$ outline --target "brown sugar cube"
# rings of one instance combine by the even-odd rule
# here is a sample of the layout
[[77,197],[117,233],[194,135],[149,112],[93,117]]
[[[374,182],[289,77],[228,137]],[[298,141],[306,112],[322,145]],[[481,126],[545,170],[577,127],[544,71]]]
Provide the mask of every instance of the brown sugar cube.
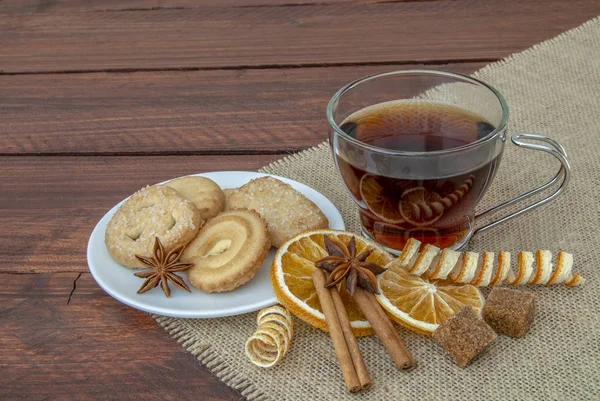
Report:
[[487,299],[483,311],[483,318],[497,333],[517,338],[523,337],[529,330],[533,321],[535,312],[534,294],[529,292],[499,287],[494,287]]
[[487,347],[497,336],[490,326],[481,319],[477,315],[472,307],[468,306],[463,308],[440,325],[433,334],[433,338],[444,348],[444,351],[452,357],[459,367],[464,367],[487,348]]

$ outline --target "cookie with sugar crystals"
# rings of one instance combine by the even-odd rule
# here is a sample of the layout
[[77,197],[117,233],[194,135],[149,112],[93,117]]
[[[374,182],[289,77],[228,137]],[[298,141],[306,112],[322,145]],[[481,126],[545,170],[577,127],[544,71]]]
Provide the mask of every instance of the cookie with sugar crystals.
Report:
[[327,228],[329,223],[326,217],[315,204],[299,192],[293,189],[290,185],[271,177],[262,177],[251,181],[230,194],[227,201],[228,209],[248,209],[257,211],[267,223],[272,246],[279,247],[291,238],[305,231]]
[[136,254],[144,256],[151,256],[156,236],[160,239],[166,249],[170,250],[189,243],[196,235],[204,222],[194,204],[184,198],[174,189],[164,186],[151,186],[139,190],[123,203],[108,223],[105,234],[105,243],[111,257],[121,264],[131,268],[146,268],[143,264],[135,258]]

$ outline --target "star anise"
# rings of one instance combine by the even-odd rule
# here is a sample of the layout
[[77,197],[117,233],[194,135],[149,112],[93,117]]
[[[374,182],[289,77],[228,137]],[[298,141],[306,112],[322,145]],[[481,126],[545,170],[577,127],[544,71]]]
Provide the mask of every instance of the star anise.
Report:
[[152,270],[133,274],[145,280],[141,287],[136,293],[140,294],[144,293],[160,285],[166,296],[170,298],[170,289],[168,285],[168,281],[188,292],[192,292],[181,277],[174,273],[184,271],[192,267],[194,263],[183,263],[179,262],[185,246],[181,246],[167,253],[158,237],[156,237],[153,249],[153,257],[134,255],[138,260]]
[[337,239],[324,235],[324,244],[329,255],[315,262],[315,267],[325,270],[330,273],[329,277],[326,283],[325,287],[331,287],[335,286],[345,278],[346,291],[353,296],[356,285],[374,294],[378,294],[376,276],[384,272],[384,268],[377,264],[364,261],[372,254],[372,249],[364,251],[357,255],[356,241],[354,236],[347,245]]

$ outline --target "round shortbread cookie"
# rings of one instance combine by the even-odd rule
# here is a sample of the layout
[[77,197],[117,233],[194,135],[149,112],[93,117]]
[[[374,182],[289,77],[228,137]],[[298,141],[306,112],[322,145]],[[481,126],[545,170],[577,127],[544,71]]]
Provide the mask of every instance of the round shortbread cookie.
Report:
[[200,212],[200,216],[205,220],[212,219],[225,209],[225,195],[219,186],[213,181],[205,177],[193,176],[186,176],[169,181],[165,185],[174,189],[182,196],[194,203]]
[[136,254],[144,256],[151,256],[156,236],[160,239],[164,246],[168,250],[187,244],[195,237],[204,222],[194,204],[184,198],[174,189],[164,186],[145,187],[134,194],[122,204],[108,223],[105,234],[105,241],[109,254],[119,263],[131,268],[142,268],[146,267],[135,258]]
[[206,292],[220,292],[232,290],[252,279],[262,264],[267,255],[271,245],[269,239],[266,222],[256,212],[247,210],[238,210],[225,212],[210,220],[203,228],[198,235],[186,248],[182,256],[182,261],[194,263],[193,267],[186,272],[190,282],[196,288]]

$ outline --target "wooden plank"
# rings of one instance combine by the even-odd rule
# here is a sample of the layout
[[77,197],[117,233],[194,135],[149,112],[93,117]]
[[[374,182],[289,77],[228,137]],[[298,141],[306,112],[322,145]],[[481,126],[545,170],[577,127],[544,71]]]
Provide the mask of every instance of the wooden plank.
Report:
[[[245,7],[268,7],[301,6],[319,4],[350,3],[373,3],[377,0],[249,0],[205,0],[201,1],[195,0],[100,0],[91,1],[83,0],[55,0],[50,2],[43,0],[3,0],[0,4],[0,13],[15,13],[90,12],[129,10],[149,10],[186,8]],[[395,0],[399,1],[415,1],[413,0]]]
[[71,400],[101,399],[106,400],[157,400],[174,399],[237,400],[242,398],[237,392],[221,383],[192,356],[155,324],[151,316],[121,304],[104,293],[96,284],[90,274],[84,273],[77,279],[75,292],[72,285],[79,274],[73,273],[53,274],[25,274],[21,275],[1,274],[0,303],[0,399],[33,401],[50,399]]
[[529,0],[510,6],[503,0],[465,0],[442,2],[402,2],[398,3],[314,5],[302,7],[249,7],[243,8],[179,9],[113,12],[17,14],[0,14],[2,69],[4,73],[136,69],[221,68],[368,63],[399,63],[450,60],[477,60],[503,57],[576,26],[600,13],[600,2],[592,0],[548,0],[542,3]]
[[110,208],[142,186],[193,173],[223,170],[254,170],[284,155],[261,155],[253,156],[123,157],[8,157],[0,158],[0,211],[0,226],[4,227],[0,232],[0,272],[87,272],[86,249],[89,236],[96,223]]
[[[295,151],[321,142],[327,138],[328,130],[325,118],[325,108],[330,98],[340,86],[365,75],[396,69],[423,68],[423,64],[404,66],[388,66],[250,70],[230,71],[149,72],[130,74],[107,73],[0,76],[0,120],[4,126],[0,138],[0,154],[182,154]],[[485,63],[460,63],[433,67],[469,74]]]

